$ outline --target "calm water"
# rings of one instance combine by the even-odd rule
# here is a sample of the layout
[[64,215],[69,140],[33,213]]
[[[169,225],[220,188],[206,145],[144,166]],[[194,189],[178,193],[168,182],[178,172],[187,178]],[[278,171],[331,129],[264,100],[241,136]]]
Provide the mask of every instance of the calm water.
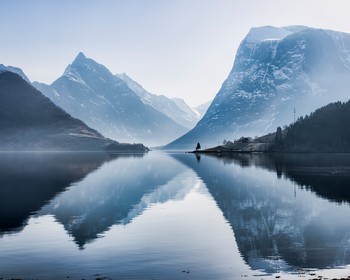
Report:
[[197,156],[190,154],[169,154],[152,152],[143,156],[111,155],[88,153],[35,153],[0,153],[0,279],[20,278],[29,279],[151,279],[275,279],[280,276],[284,279],[308,279],[320,276],[350,276],[350,155],[291,155],[287,156],[241,155],[230,157]]

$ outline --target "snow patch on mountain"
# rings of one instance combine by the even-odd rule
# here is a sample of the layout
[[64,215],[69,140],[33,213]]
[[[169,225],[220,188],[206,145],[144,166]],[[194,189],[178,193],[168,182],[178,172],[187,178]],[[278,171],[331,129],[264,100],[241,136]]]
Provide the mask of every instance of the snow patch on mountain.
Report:
[[256,42],[263,41],[276,40],[280,40],[291,34],[293,32],[283,28],[281,28],[270,26],[267,26],[263,27],[257,27],[251,28],[247,36],[246,37],[246,41],[251,43]]

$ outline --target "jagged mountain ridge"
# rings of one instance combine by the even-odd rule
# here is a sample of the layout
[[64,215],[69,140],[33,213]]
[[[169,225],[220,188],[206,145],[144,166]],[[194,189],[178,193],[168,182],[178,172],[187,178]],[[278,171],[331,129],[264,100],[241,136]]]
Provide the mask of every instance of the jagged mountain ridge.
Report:
[[80,119],[99,131],[104,135],[120,142],[132,142],[137,143],[142,142],[148,145],[161,145],[182,134],[188,130],[149,105],[144,103],[138,95],[130,88],[126,82],[111,73],[107,68],[91,59],[86,58],[84,54],[80,53],[73,62],[66,69],[63,75],[55,81],[49,86],[44,84],[34,83],[37,88],[43,91],[43,93],[59,106],[75,117]]
[[169,149],[183,149],[194,148],[197,142],[201,142],[203,146],[216,145],[226,139],[230,140],[243,136],[253,136],[275,131],[277,126],[281,126],[293,122],[293,112],[296,107],[297,116],[307,114],[319,107],[331,102],[340,100],[345,101],[348,97],[347,89],[350,85],[350,35],[340,32],[297,26],[277,28],[278,27],[270,27],[252,28],[241,44],[237,52],[232,70],[204,116],[193,130],[166,146]]
[[126,82],[130,89],[132,89],[141,99],[144,103],[151,106],[165,115],[180,125],[186,128],[191,129],[196,125],[200,118],[200,115],[199,115],[187,105],[183,99],[175,98],[169,98],[163,95],[156,95],[148,92],[139,84],[124,73],[122,74],[117,74],[116,76]]

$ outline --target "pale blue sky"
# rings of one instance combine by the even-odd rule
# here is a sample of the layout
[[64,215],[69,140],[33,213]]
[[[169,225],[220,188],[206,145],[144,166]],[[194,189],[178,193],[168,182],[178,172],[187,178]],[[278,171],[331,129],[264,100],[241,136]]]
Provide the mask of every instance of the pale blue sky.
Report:
[[36,80],[41,82],[50,83],[62,74],[65,68],[75,57],[79,51],[105,65],[114,73],[125,72],[152,93],[184,98],[190,105],[194,106],[213,98],[231,69],[236,51],[239,44],[251,27],[266,25],[304,25],[350,32],[350,0],[171,0],[94,0],[0,0],[0,63],[21,67],[32,81]]

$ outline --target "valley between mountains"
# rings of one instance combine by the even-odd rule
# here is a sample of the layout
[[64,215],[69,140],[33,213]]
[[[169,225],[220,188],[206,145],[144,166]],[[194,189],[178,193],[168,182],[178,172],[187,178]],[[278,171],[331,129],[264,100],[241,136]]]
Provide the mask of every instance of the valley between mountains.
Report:
[[[31,82],[22,70],[16,67],[0,65],[0,95],[2,102],[0,106],[1,150],[100,150],[108,149],[145,151],[149,147],[162,147],[168,150],[192,150],[199,141],[203,147],[209,147],[244,137],[262,136],[276,131],[277,127],[286,127],[296,120],[332,102],[345,102],[349,100],[350,76],[350,34],[335,31],[311,28],[304,26],[293,26],[279,27],[265,26],[251,29],[239,46],[232,69],[213,100],[194,108],[189,107],[184,100],[150,93],[125,73],[115,74],[104,66],[80,53],[56,80],[50,85],[38,82]],[[121,143],[130,143],[135,145],[127,145],[122,148]]]

